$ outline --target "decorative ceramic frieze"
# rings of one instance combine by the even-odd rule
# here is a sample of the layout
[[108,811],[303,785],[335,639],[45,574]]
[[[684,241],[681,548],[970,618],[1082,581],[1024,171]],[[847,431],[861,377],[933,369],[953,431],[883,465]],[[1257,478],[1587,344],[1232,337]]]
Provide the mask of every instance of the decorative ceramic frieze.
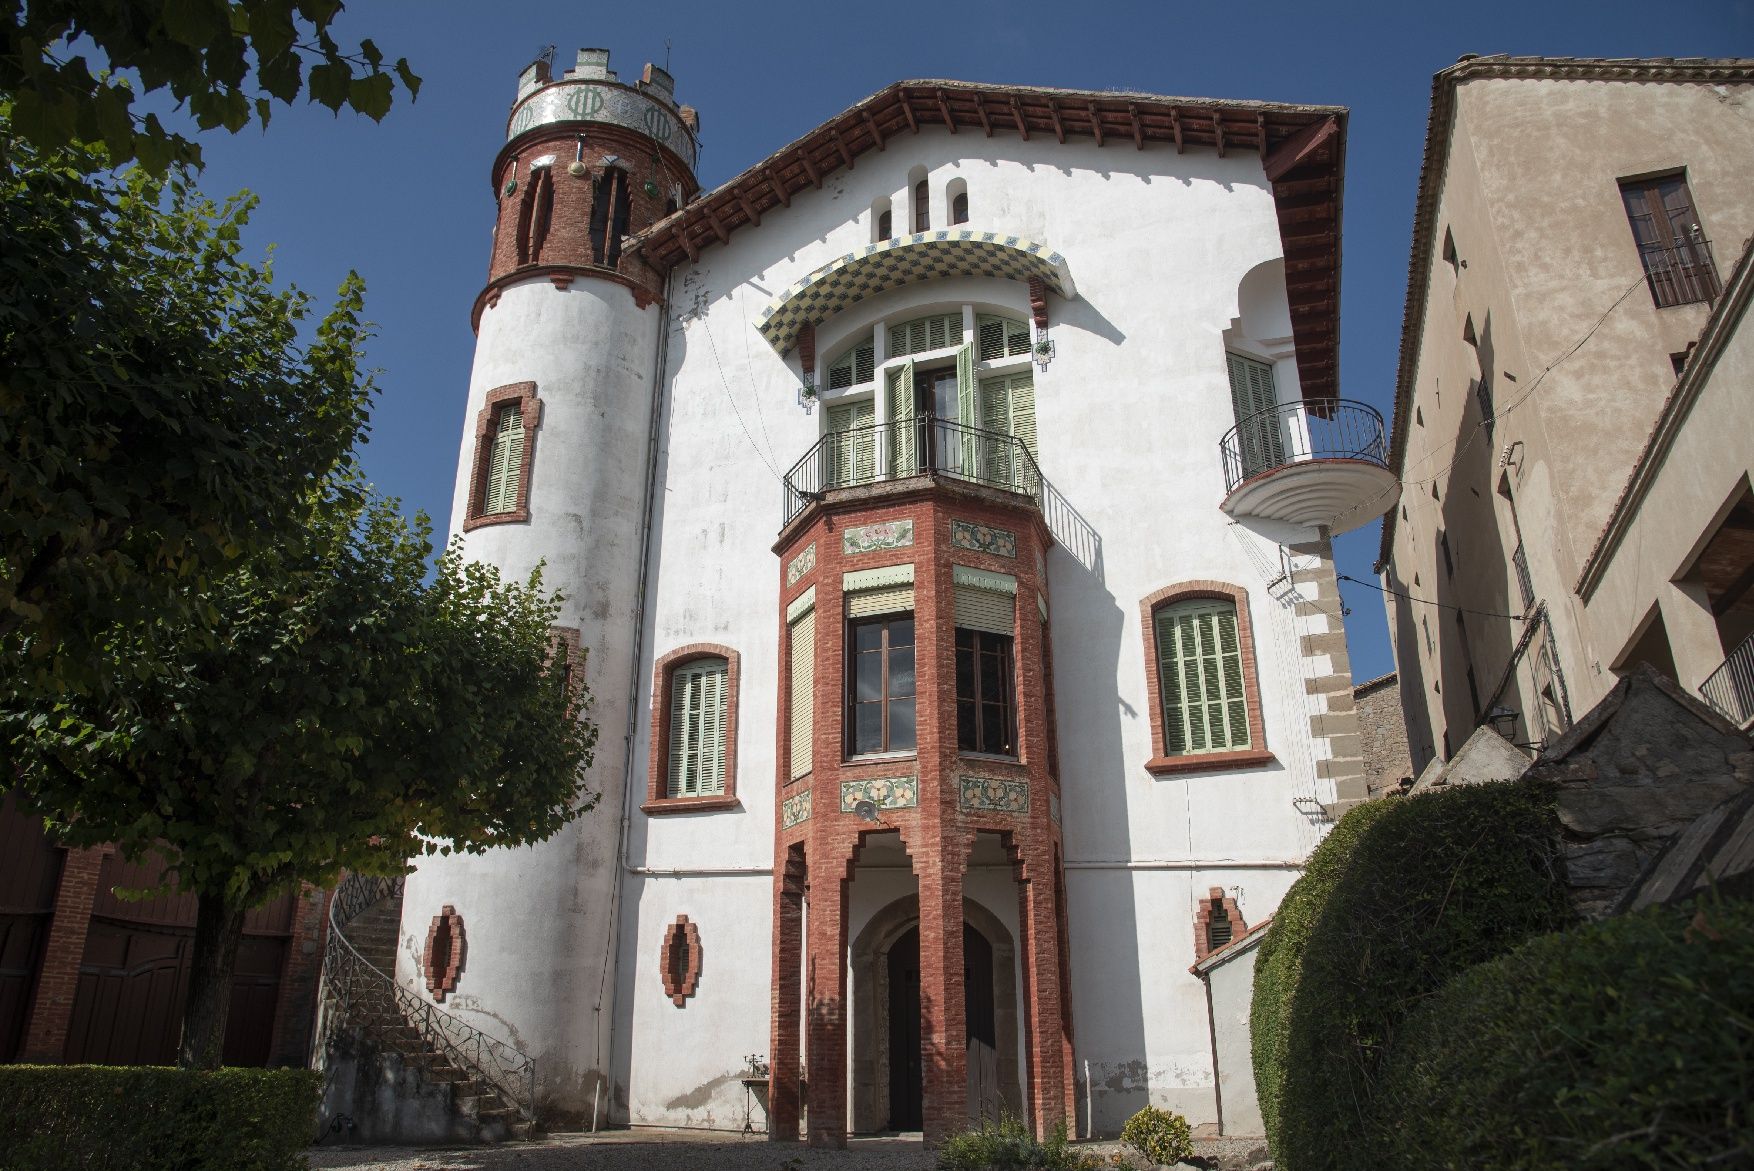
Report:
[[783,800],[781,807],[781,821],[782,829],[789,829],[809,819],[811,814],[812,794],[810,790],[806,790],[796,795]]
[[952,545],[963,548],[1009,558],[1016,558],[1017,542],[1015,533],[976,522],[952,519],[950,523],[950,539]]
[[1028,782],[960,774],[958,778],[959,805],[964,809],[1023,814],[1029,810]]
[[853,555],[911,546],[914,542],[914,521],[910,518],[851,527],[842,531],[843,555]]
[[788,588],[816,567],[817,559],[817,543],[812,542],[787,564],[786,583]]
[[917,807],[919,802],[918,779],[913,776],[872,779],[841,783],[841,813],[855,813],[860,801],[869,801],[877,810]]

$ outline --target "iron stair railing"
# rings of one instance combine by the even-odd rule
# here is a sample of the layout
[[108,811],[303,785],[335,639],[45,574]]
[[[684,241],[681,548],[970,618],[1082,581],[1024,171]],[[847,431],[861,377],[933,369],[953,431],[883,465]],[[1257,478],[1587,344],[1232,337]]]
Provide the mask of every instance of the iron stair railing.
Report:
[[1700,693],[1710,705],[1739,727],[1745,727],[1754,717],[1754,635],[1749,635],[1701,685]]
[[370,908],[401,893],[404,879],[349,875],[341,881],[331,901],[323,980],[332,1011],[342,1020],[355,1020],[368,1014],[397,1015],[428,1047],[496,1093],[534,1128],[535,1120],[535,1067],[533,1058],[415,995],[366,959],[346,937],[344,927]]

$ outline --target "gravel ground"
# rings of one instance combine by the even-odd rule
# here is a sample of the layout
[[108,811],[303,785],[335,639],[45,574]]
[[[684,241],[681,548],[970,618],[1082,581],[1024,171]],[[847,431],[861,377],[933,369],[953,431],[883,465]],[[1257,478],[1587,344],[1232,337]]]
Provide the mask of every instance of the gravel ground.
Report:
[[[417,1148],[322,1146],[311,1149],[312,1168],[357,1171],[672,1171],[931,1171],[935,1161],[916,1138],[861,1138],[852,1140],[845,1151],[814,1150],[802,1145],[775,1146],[761,1137],[738,1138],[720,1133],[643,1130],[608,1132],[597,1135],[558,1135],[528,1143],[510,1143],[493,1147],[431,1147]],[[1267,1157],[1261,1140],[1196,1140],[1196,1153],[1224,1171],[1244,1171]],[[1106,1162],[1119,1147],[1115,1142],[1080,1144]]]

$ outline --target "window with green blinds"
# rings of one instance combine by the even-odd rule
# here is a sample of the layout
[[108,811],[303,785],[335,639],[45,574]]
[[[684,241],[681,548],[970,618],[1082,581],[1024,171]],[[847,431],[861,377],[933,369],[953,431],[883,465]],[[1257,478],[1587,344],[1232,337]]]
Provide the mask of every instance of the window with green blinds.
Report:
[[518,489],[521,476],[525,441],[521,407],[514,401],[501,409],[491,451],[482,509],[484,515],[513,511],[518,505]]
[[725,757],[728,669],[727,659],[714,657],[691,661],[672,672],[669,751],[666,795],[672,798],[723,794],[725,786]]
[[1029,323],[1023,320],[989,314],[976,314],[976,328],[979,361],[987,362],[1028,355],[1031,348]]
[[918,318],[891,327],[889,331],[888,358],[894,358],[922,352],[959,346],[963,338],[963,314],[959,312],[932,315]]
[[860,401],[830,406],[825,414],[828,443],[824,447],[824,488],[832,488],[868,482],[875,477],[877,442],[874,402],[868,398]]
[[874,342],[867,341],[849,349],[828,367],[828,390],[842,389],[871,382],[874,376]]
[[796,779],[813,771],[813,735],[815,631],[816,615],[812,607],[789,624],[790,659],[790,693],[789,702],[790,778]]
[[1243,749],[1251,746],[1236,606],[1230,601],[1199,599],[1161,607],[1154,616],[1166,756]]
[[1272,365],[1234,353],[1227,353],[1227,365],[1237,429],[1238,453],[1244,478],[1280,466],[1285,462],[1285,450]]

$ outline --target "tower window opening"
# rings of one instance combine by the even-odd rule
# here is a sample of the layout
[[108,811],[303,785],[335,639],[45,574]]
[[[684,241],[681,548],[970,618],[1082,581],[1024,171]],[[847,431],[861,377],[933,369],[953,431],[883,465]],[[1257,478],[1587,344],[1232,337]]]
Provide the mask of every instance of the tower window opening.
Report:
[[954,196],[951,206],[950,223],[956,225],[968,222],[969,217],[968,204],[968,196],[966,192],[961,192]]
[[876,233],[878,240],[886,240],[892,238],[893,234],[892,211],[884,210],[878,217]]
[[520,264],[538,263],[551,225],[554,192],[551,169],[543,166],[532,173],[521,204],[518,235],[518,259]]
[[926,180],[922,179],[915,184],[913,191],[913,230],[917,233],[930,230],[929,186]]
[[627,232],[630,210],[630,192],[627,174],[618,167],[607,167],[595,183],[590,225],[593,262],[613,268],[618,266],[623,237]]
[[488,515],[512,511],[516,506],[520,476],[522,471],[525,437],[520,403],[514,401],[503,406],[499,412],[493,443],[482,511]]

